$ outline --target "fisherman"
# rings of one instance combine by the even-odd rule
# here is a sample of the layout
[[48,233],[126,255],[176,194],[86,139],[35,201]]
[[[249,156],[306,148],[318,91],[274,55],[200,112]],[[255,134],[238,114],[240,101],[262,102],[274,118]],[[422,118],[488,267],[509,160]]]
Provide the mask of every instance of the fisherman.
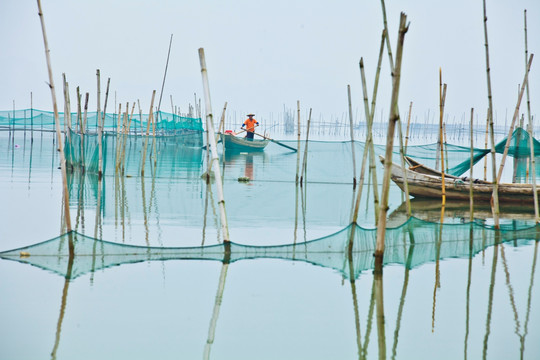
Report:
[[256,115],[252,114],[248,114],[248,119],[246,119],[242,126],[242,128],[246,127],[246,139],[251,140],[253,140],[254,136],[254,132],[255,126],[258,126],[259,124],[257,120],[253,118]]

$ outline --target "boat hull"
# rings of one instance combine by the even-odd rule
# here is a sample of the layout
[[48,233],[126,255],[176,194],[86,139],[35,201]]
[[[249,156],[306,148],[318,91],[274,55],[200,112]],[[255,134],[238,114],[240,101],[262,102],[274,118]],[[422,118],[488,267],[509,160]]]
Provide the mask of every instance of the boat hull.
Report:
[[255,139],[251,140],[241,137],[237,137],[233,135],[227,134],[221,134],[221,138],[227,151],[244,152],[258,152],[263,151],[270,141],[267,139],[261,140]]
[[[440,176],[426,174],[403,168],[395,164],[392,164],[391,173],[391,179],[395,183],[404,191],[405,175],[407,179],[409,194],[415,197],[424,198],[436,198],[440,199],[442,196],[442,180]],[[532,184],[514,184],[502,183],[498,185],[498,197],[500,203],[534,203],[533,189]],[[469,179],[449,176],[445,178],[445,195],[447,199],[464,200],[470,200],[470,183]],[[474,201],[490,202],[492,197],[493,189],[493,183],[485,181],[474,180],[472,184]],[[540,186],[536,193],[540,193]]]

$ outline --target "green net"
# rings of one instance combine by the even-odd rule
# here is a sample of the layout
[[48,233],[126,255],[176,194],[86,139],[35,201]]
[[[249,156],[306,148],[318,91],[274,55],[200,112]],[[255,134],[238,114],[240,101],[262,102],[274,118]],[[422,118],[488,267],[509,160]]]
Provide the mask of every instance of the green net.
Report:
[[[265,258],[307,262],[319,266],[335,270],[346,278],[356,278],[364,271],[374,268],[374,253],[377,229],[365,229],[357,225],[350,225],[336,233],[319,239],[299,243],[275,246],[255,246],[232,243],[195,247],[151,247],[127,245],[98,240],[75,232],[69,233],[41,243],[0,253],[0,258],[33,265],[71,279],[93,272],[119,265],[147,261],[184,260],[210,260],[230,263],[242,260]],[[384,264],[400,264],[410,268],[448,258],[468,258],[493,245],[511,241],[518,246],[540,239],[540,226],[518,228],[503,226],[500,231],[478,223],[450,224],[441,225],[411,218],[406,223],[396,228],[390,228],[386,230]],[[69,246],[71,240],[73,245],[73,252],[71,256]],[[353,245],[349,253],[351,234]]]
[[[23,110],[4,111],[0,111],[0,127],[21,129],[28,128],[32,128],[35,130],[46,130],[53,131],[55,127],[54,112],[46,111],[35,109],[21,109]],[[186,130],[203,131],[202,122],[200,118],[194,118],[160,111],[153,113],[156,131],[169,133],[177,131],[181,132]],[[84,113],[79,116],[75,112],[70,114],[70,122],[66,117],[64,113],[59,113],[59,121],[62,131],[69,122],[73,129],[80,129],[81,124],[85,124],[85,131],[96,131],[98,124],[98,119],[97,112],[87,112],[85,123],[84,118]],[[136,133],[145,133],[148,126],[149,114],[133,114],[130,131]],[[104,131],[115,131],[122,126],[123,115],[120,116],[120,122],[118,114],[107,113],[104,117]],[[153,132],[151,126],[149,131]]]

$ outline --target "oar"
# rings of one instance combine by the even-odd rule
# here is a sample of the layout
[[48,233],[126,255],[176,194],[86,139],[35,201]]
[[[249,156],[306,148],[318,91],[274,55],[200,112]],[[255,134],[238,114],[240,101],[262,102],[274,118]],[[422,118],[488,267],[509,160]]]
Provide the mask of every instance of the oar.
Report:
[[284,144],[268,137],[260,134],[258,133],[253,132],[254,134],[264,138],[265,139],[269,140],[281,146],[289,149],[295,152],[298,150],[290,146]]

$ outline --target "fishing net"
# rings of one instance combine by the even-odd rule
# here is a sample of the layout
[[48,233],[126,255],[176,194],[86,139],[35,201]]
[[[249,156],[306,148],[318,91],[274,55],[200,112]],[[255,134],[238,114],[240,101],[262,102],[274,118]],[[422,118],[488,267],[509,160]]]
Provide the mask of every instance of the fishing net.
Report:
[[[46,111],[35,109],[21,109],[23,110],[0,111],[0,127],[20,129],[46,130],[51,131],[55,130],[54,112]],[[152,113],[155,120],[155,130],[158,132],[169,132],[189,130],[203,131],[202,122],[200,118],[194,118],[160,111]],[[79,116],[77,113],[71,113],[68,120],[64,113],[59,113],[59,121],[62,131],[70,123],[73,129],[80,129],[81,124],[85,124],[85,131],[96,131],[98,124],[98,119],[97,112],[87,112],[86,121],[84,121],[84,113]],[[141,133],[146,132],[148,125],[149,114],[133,114],[130,132]],[[117,129],[122,127],[123,113],[119,118],[118,114],[107,113],[104,117],[104,121],[103,125],[104,131],[117,131]],[[150,130],[152,133],[152,126]]]
[[[242,260],[266,258],[305,262],[337,271],[345,278],[355,279],[364,271],[374,268],[374,253],[377,229],[366,229],[353,224],[332,235],[309,241],[277,246],[252,246],[233,243],[194,247],[151,247],[127,245],[98,240],[75,232],[71,232],[41,243],[0,253],[0,258],[26,263],[71,279],[93,272],[119,265],[147,261],[184,260],[210,260],[230,263]],[[423,221],[416,218],[410,218],[406,223],[398,227],[386,229],[384,264],[400,264],[410,268],[448,258],[468,258],[493,245],[511,241],[519,246],[540,239],[540,226],[516,228],[503,226],[500,231],[479,223],[449,224],[442,225]],[[70,256],[70,240],[73,245],[73,252]],[[349,251],[349,244],[352,239],[352,246]]]

